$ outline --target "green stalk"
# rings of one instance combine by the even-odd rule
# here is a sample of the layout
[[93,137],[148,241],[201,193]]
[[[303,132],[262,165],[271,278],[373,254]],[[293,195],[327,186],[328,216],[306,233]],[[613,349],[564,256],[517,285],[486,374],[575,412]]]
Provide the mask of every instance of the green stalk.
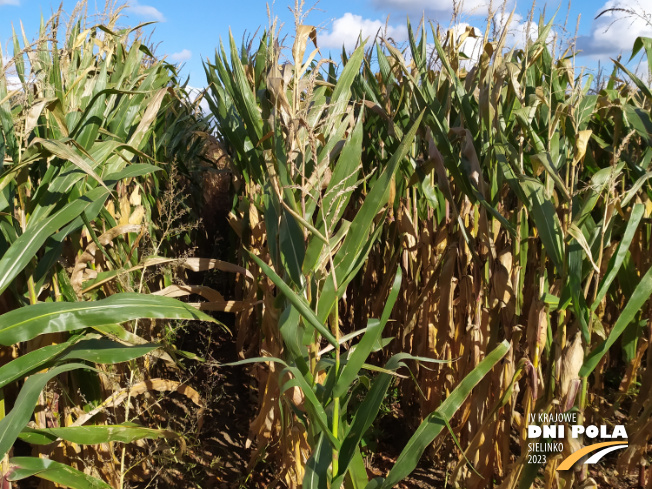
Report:
[[[341,363],[340,331],[339,328],[339,301],[335,302],[332,317],[332,332],[336,340],[335,349],[335,377],[339,379]],[[335,440],[339,440],[340,396],[333,396],[333,412],[332,435]],[[334,477],[339,471],[339,449],[334,447],[332,451],[332,473]],[[336,271],[333,260],[333,254],[330,248],[330,241],[327,240],[327,245],[329,252],[329,258],[335,291],[338,288],[337,281]],[[325,222],[326,234],[328,235],[328,226]]]
[[[337,341],[337,345],[335,349],[335,366],[336,378],[339,377],[340,371],[341,354],[340,350],[341,350],[339,341],[340,337],[339,330],[339,313],[338,315],[339,304],[336,304],[334,308],[333,317],[333,326],[334,330],[333,333]],[[339,430],[340,402],[340,397],[335,396],[333,400],[333,416],[332,433],[334,438],[338,440]],[[339,470],[338,461],[339,450],[337,448],[333,448],[332,461],[332,466],[333,474],[337,474]]]

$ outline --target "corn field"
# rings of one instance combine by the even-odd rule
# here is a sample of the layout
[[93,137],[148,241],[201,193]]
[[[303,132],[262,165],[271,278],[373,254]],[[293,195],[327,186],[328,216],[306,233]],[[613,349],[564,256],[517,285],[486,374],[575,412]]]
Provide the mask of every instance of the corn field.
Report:
[[[13,37],[13,56],[0,73],[0,488],[249,487],[383,489],[396,487],[523,488],[651,487],[652,362],[652,90],[619,58],[610,76],[598,83],[577,66],[576,53],[555,40],[554,19],[540,19],[537,36],[520,48],[507,44],[508,31],[449,30],[432,23],[408,24],[409,41],[403,46],[381,36],[360,40],[356,49],[329,60],[319,49],[319,34],[299,13],[289,38],[274,21],[260,36],[239,44],[230,36],[205,63],[207,113],[203,113],[178,71],[149,45],[146,26],[124,27],[121,6],[91,17],[81,2],[65,23],[60,12],[43,22],[34,42],[19,27]],[[207,364],[221,380],[246,371],[256,399],[238,393],[238,402],[253,413],[243,434],[247,456],[236,468],[238,480],[218,480],[211,471],[225,462],[218,457],[188,477],[219,400],[205,396],[194,373]],[[530,437],[529,425],[545,416],[573,415],[580,426],[625,427],[628,445],[594,466],[578,463],[570,470],[558,470],[563,460],[595,440],[565,434],[558,440]],[[228,340],[237,361],[204,358],[205,349],[185,352],[176,342],[190,324]],[[652,39],[638,37],[631,56],[644,55],[652,73]],[[436,485],[417,485],[414,470],[439,474]],[[532,450],[531,443],[558,441],[562,450]],[[463,44],[471,38],[480,49],[472,56],[464,55]],[[380,440],[394,437],[395,454]]]

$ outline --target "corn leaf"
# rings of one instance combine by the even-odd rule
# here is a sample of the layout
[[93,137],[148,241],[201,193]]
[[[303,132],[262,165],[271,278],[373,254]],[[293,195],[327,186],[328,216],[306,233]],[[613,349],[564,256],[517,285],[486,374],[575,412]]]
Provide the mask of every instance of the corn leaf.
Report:
[[642,204],[635,204],[632,209],[625,231],[616,251],[609,262],[607,270],[607,273],[601,281],[596,297],[591,307],[591,311],[595,311],[606,294],[614,279],[615,279],[626,256],[637,229],[645,211],[645,206]]
[[392,310],[398,296],[402,279],[402,274],[399,266],[391,290],[383,311],[380,321],[368,326],[367,330],[364,335],[356,346],[354,351],[349,357],[341,373],[338,378],[332,394],[335,397],[341,397],[345,394],[349,387],[358,377],[359,372],[371,352],[379,341]]
[[125,322],[140,318],[201,320],[216,322],[210,316],[186,304],[174,299],[151,295],[128,293],[120,293],[99,301],[71,303],[62,302],[54,303],[40,303],[14,310],[0,316],[0,344],[7,345],[32,339],[42,334],[76,330]]
[[13,481],[17,481],[22,480],[28,477],[35,476],[71,489],[111,489],[110,485],[100,480],[68,466],[47,458],[27,457],[14,457],[9,459],[10,470],[6,480]]
[[78,363],[71,363],[50,369],[46,372],[33,375],[26,380],[17,397],[13,408],[4,418],[0,420],[0,456],[4,456],[12,446],[20,433],[29,421],[39,398],[40,393],[48,382],[59,374],[71,371],[77,369],[90,369],[89,365]]
[[102,188],[94,190],[82,198],[78,198],[50,217],[44,220],[41,226],[34,229],[30,229],[20,236],[0,259],[0,293],[2,293],[23,269],[34,257],[49,237],[77,217],[95,202],[103,203],[109,194],[108,190]]
[[175,438],[180,435],[168,430],[154,429],[131,424],[113,425],[77,426],[40,429],[25,428],[19,435],[21,439],[31,444],[46,445],[60,439],[79,444],[86,444],[90,445],[113,442],[129,443],[137,440],[144,439]]
[[546,198],[543,185],[537,180],[527,177],[521,177],[519,182],[529,200],[529,210],[537,227],[538,232],[546,252],[558,270],[563,270],[564,252],[564,245],[562,228],[554,206],[550,200]]
[[600,344],[595,348],[591,352],[586,358],[580,372],[580,376],[586,377],[593,371],[600,361],[616,341],[623,333],[627,327],[635,318],[652,293],[652,267],[650,267],[647,272],[636,286],[633,293],[617,319],[607,339]]
[[421,424],[402,451],[381,487],[385,489],[391,488],[410,474],[416,467],[421,456],[427,447],[446,426],[445,421],[449,421],[462,405],[473,389],[493,368],[505,355],[510,348],[508,341],[503,341],[476,366],[461,382],[446,399],[441,406],[425,419]]
[[266,264],[257,256],[250,252],[249,254],[263,271],[281,291],[292,305],[298,310],[306,322],[316,330],[333,346],[337,346],[337,341],[330,331],[326,327],[317,317],[303,298],[296,293]]

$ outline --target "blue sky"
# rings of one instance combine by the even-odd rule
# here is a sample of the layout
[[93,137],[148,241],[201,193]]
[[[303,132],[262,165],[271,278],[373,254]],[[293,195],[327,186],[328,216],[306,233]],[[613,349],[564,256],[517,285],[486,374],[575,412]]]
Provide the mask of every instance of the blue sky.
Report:
[[[190,76],[192,86],[204,86],[202,60],[212,56],[220,38],[226,40],[230,28],[238,42],[245,33],[253,34],[258,27],[265,28],[268,24],[266,0],[224,0],[202,1],[188,0],[180,2],[176,0],[131,0],[125,22],[131,24],[156,20],[152,39],[159,55],[167,54],[170,60],[184,64],[184,73]],[[599,59],[604,64],[621,53],[628,59],[634,39],[639,35],[652,36],[652,17],[648,17],[648,12],[652,13],[652,0],[626,1],[620,0],[573,0],[569,9],[567,1],[552,1],[535,4],[535,22],[545,6],[548,19],[558,8],[556,33],[562,34],[564,21],[568,15],[568,36],[574,35],[578,14],[580,17],[578,46],[586,53],[577,61],[594,69]],[[387,33],[399,42],[406,39],[405,19],[408,15],[417,24],[422,14],[447,27],[450,23],[453,0],[321,0],[307,18],[306,23],[319,27],[318,44],[324,54],[337,53],[342,45],[351,46],[361,31],[365,36],[374,34],[387,23]],[[11,34],[11,25],[23,21],[28,38],[36,36],[41,12],[47,19],[60,1],[34,0],[0,0],[0,39],[5,53]],[[530,27],[527,22],[528,13],[532,7],[532,3],[515,0],[508,0],[507,9],[515,8],[516,15],[510,26],[514,43],[521,43]],[[489,1],[483,0],[464,0],[460,21],[484,30]],[[284,32],[291,33],[293,18],[288,6],[294,6],[294,0],[276,0],[272,6],[272,11],[286,27]],[[613,12],[595,20],[597,13],[610,8],[626,8],[634,10],[637,15],[628,17],[623,12]],[[70,13],[76,4],[76,0],[64,0],[64,10]],[[105,0],[89,0],[90,10],[97,4],[102,8]],[[307,1],[306,7],[312,6],[315,2]]]

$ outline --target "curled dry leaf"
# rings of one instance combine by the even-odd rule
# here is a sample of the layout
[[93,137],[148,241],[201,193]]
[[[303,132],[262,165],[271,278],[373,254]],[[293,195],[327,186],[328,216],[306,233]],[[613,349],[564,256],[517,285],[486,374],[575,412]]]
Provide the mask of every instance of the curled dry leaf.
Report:
[[125,388],[113,394],[98,407],[80,416],[71,426],[82,426],[94,416],[108,408],[113,408],[117,407],[129,397],[131,397],[152,391],[165,392],[176,392],[186,397],[202,410],[205,409],[199,394],[196,390],[189,386],[176,381],[161,379],[151,379],[136,384],[130,389]]
[[129,201],[129,195],[125,192],[120,196],[119,201],[119,207],[120,211],[119,214],[119,218],[118,225],[125,225],[129,224],[129,219],[131,215],[131,207]]
[[[86,268],[88,263],[94,263],[98,247],[95,242],[91,242],[86,248],[84,253],[77,257],[74,269],[71,278],[72,287],[80,298],[82,294],[82,284]],[[106,247],[118,236],[129,233],[136,233],[141,231],[141,226],[136,224],[125,224],[114,227],[100,236],[98,240],[101,245]]]
[[582,161],[585,155],[588,143],[590,139],[592,134],[592,130],[583,130],[578,132],[575,142],[573,164],[574,165]]
[[312,40],[313,44],[317,49],[317,32],[314,26],[306,25],[300,25],[297,27],[295,41],[293,47],[293,56],[298,68],[303,65],[303,59],[308,39]]
[[129,202],[132,206],[137,207],[141,205],[142,204],[142,200],[140,194],[140,187],[136,186],[131,194],[129,198]]
[[133,211],[129,217],[128,223],[132,225],[140,225],[143,221],[145,217],[146,213],[144,206],[138,205]]
[[196,272],[216,269],[227,272],[237,273],[245,275],[248,280],[253,280],[253,276],[249,270],[234,264],[215,259],[207,258],[189,258],[184,261],[183,266],[186,268]]
[[510,272],[512,269],[512,253],[508,250],[506,250],[499,255],[498,260],[494,265],[495,269],[492,275],[493,284],[495,296],[503,304],[508,304],[512,298],[513,290],[510,276]]
[[134,271],[143,269],[151,266],[155,266],[173,262],[178,260],[169,258],[157,257],[146,259],[144,263],[135,266],[121,271],[114,276],[112,276],[97,282],[89,286],[82,290],[82,293],[86,293],[123,275],[128,274]]
[[596,273],[600,273],[600,269],[595,262],[592,255],[591,248],[583,233],[575,224],[571,224],[568,230],[569,234],[578,242],[584,251],[591,264],[596,272]]
[[596,480],[591,477],[589,477],[580,487],[579,485],[579,489],[598,489],[598,486]]
[[188,304],[202,311],[209,312],[219,311],[224,312],[242,312],[261,303],[261,301],[256,302],[236,301],[227,301],[223,300],[221,301],[216,301],[195,303]]
[[193,294],[199,295],[211,301],[224,301],[224,297],[216,290],[206,286],[196,285],[171,285],[159,291],[153,292],[153,295],[157,295],[174,298],[183,297]]

